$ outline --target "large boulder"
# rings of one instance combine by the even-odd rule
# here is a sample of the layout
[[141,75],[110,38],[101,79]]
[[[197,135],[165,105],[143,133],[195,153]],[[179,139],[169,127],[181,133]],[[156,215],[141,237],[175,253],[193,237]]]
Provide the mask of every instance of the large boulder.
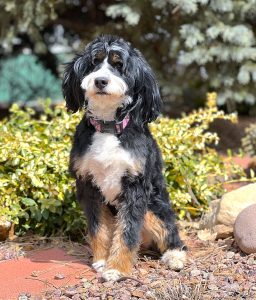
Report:
[[256,253],[256,204],[254,204],[249,206],[240,212],[235,221],[234,228],[234,234],[235,240],[239,247],[242,251],[248,254],[252,253]]
[[256,183],[252,184],[250,184],[230,192],[223,195],[221,200],[219,203],[219,205],[216,217],[216,223],[219,224],[223,224],[227,226],[233,226],[235,222],[236,218],[241,211],[247,207],[253,204],[256,204]]
[[233,191],[227,193],[223,195],[221,199],[215,200],[210,203],[209,213],[206,214],[201,221],[200,228],[203,229],[209,229],[217,238],[225,238],[233,234],[233,228],[236,218],[241,211],[252,204],[256,204],[256,183],[244,186]]

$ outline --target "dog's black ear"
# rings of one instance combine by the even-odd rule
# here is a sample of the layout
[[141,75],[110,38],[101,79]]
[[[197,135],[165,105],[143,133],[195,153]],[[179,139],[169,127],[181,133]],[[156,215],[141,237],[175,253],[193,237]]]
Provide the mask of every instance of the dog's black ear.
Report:
[[138,50],[134,50],[136,51],[136,57],[134,57],[135,84],[134,85],[134,96],[136,103],[134,110],[135,117],[137,121],[141,120],[143,124],[144,123],[148,123],[153,121],[157,118],[160,113],[162,102],[160,94],[158,85],[153,72],[149,65],[145,60]]
[[80,85],[89,63],[86,55],[79,55],[74,58],[72,62],[68,63],[65,69],[63,77],[62,88],[63,94],[66,101],[67,108],[72,111],[75,112],[82,108],[85,103],[84,93]]

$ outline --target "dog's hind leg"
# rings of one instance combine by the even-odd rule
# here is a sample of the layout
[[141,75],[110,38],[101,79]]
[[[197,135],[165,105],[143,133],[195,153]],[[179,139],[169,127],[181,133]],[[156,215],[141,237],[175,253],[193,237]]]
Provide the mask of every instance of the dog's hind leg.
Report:
[[150,236],[158,248],[162,255],[161,261],[171,269],[175,270],[179,270],[183,268],[186,260],[186,248],[180,239],[177,228],[175,222],[174,215],[170,208],[166,207],[167,210],[164,211],[163,215],[157,215],[151,211],[147,211],[144,220],[143,230]]

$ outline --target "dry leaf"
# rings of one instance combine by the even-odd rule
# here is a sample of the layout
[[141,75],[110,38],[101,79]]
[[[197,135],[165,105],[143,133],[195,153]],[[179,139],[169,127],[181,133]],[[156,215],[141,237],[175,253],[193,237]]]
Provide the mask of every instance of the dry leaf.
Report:
[[199,230],[197,234],[199,239],[203,241],[214,241],[216,239],[217,233],[213,232],[212,231],[208,229],[203,229],[205,230]]

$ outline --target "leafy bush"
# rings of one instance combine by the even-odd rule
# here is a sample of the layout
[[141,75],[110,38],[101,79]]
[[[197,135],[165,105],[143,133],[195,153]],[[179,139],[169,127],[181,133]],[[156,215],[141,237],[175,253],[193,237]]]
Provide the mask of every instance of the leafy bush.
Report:
[[17,104],[14,104],[11,109],[11,115],[9,120],[5,120],[0,123],[0,157],[0,215],[9,216],[12,221],[19,225],[20,230],[27,230],[31,228],[37,232],[44,234],[54,233],[61,229],[64,231],[73,232],[84,225],[84,220],[75,200],[74,189],[74,180],[70,178],[67,169],[72,136],[76,125],[79,121],[79,115],[70,116],[66,111],[64,106],[58,106],[52,111],[47,103],[44,108],[45,114],[41,115],[39,120],[34,118],[35,111],[28,107],[25,112],[19,108]]
[[216,93],[208,94],[207,107],[193,112],[188,115],[184,115],[183,118],[174,120],[166,118],[161,118],[155,123],[151,125],[151,129],[160,146],[165,164],[165,168],[164,172],[168,185],[168,189],[174,208],[179,214],[179,218],[199,216],[202,212],[206,210],[210,201],[217,198],[224,193],[223,183],[232,177],[242,176],[242,171],[238,166],[232,165],[232,170],[228,170],[222,159],[210,145],[217,144],[219,140],[217,134],[208,132],[209,124],[216,119],[224,119],[236,122],[236,114],[225,115],[222,111],[218,111],[216,105]]
[[36,100],[39,98],[45,98],[49,96],[55,100],[61,99],[61,95],[60,80],[58,79],[38,61],[37,57],[33,55],[26,55],[23,54],[13,57],[0,61],[0,103],[11,103],[15,101],[22,102]]
[[[58,106],[53,110],[46,104],[44,108],[44,113],[37,121],[34,117],[34,112],[30,107],[23,111],[16,105],[12,105],[10,118],[0,121],[0,216],[4,215],[19,225],[19,230],[25,230],[32,229],[43,234],[54,233],[61,229],[66,232],[74,232],[86,224],[75,200],[74,189],[74,180],[70,178],[67,168],[71,142],[75,127],[81,117],[80,112],[72,115],[67,113],[64,106]],[[223,193],[222,184],[228,177],[228,173],[220,157],[208,145],[218,140],[216,135],[206,131],[210,122],[217,118],[234,119],[234,115],[226,116],[216,108],[214,94],[209,99],[207,108],[196,111],[180,119],[172,120],[165,118],[161,118],[155,123],[151,125],[151,129],[161,148],[165,163],[165,176],[168,184],[168,188],[175,209],[179,214],[179,218],[198,216],[207,208],[209,202]]]

